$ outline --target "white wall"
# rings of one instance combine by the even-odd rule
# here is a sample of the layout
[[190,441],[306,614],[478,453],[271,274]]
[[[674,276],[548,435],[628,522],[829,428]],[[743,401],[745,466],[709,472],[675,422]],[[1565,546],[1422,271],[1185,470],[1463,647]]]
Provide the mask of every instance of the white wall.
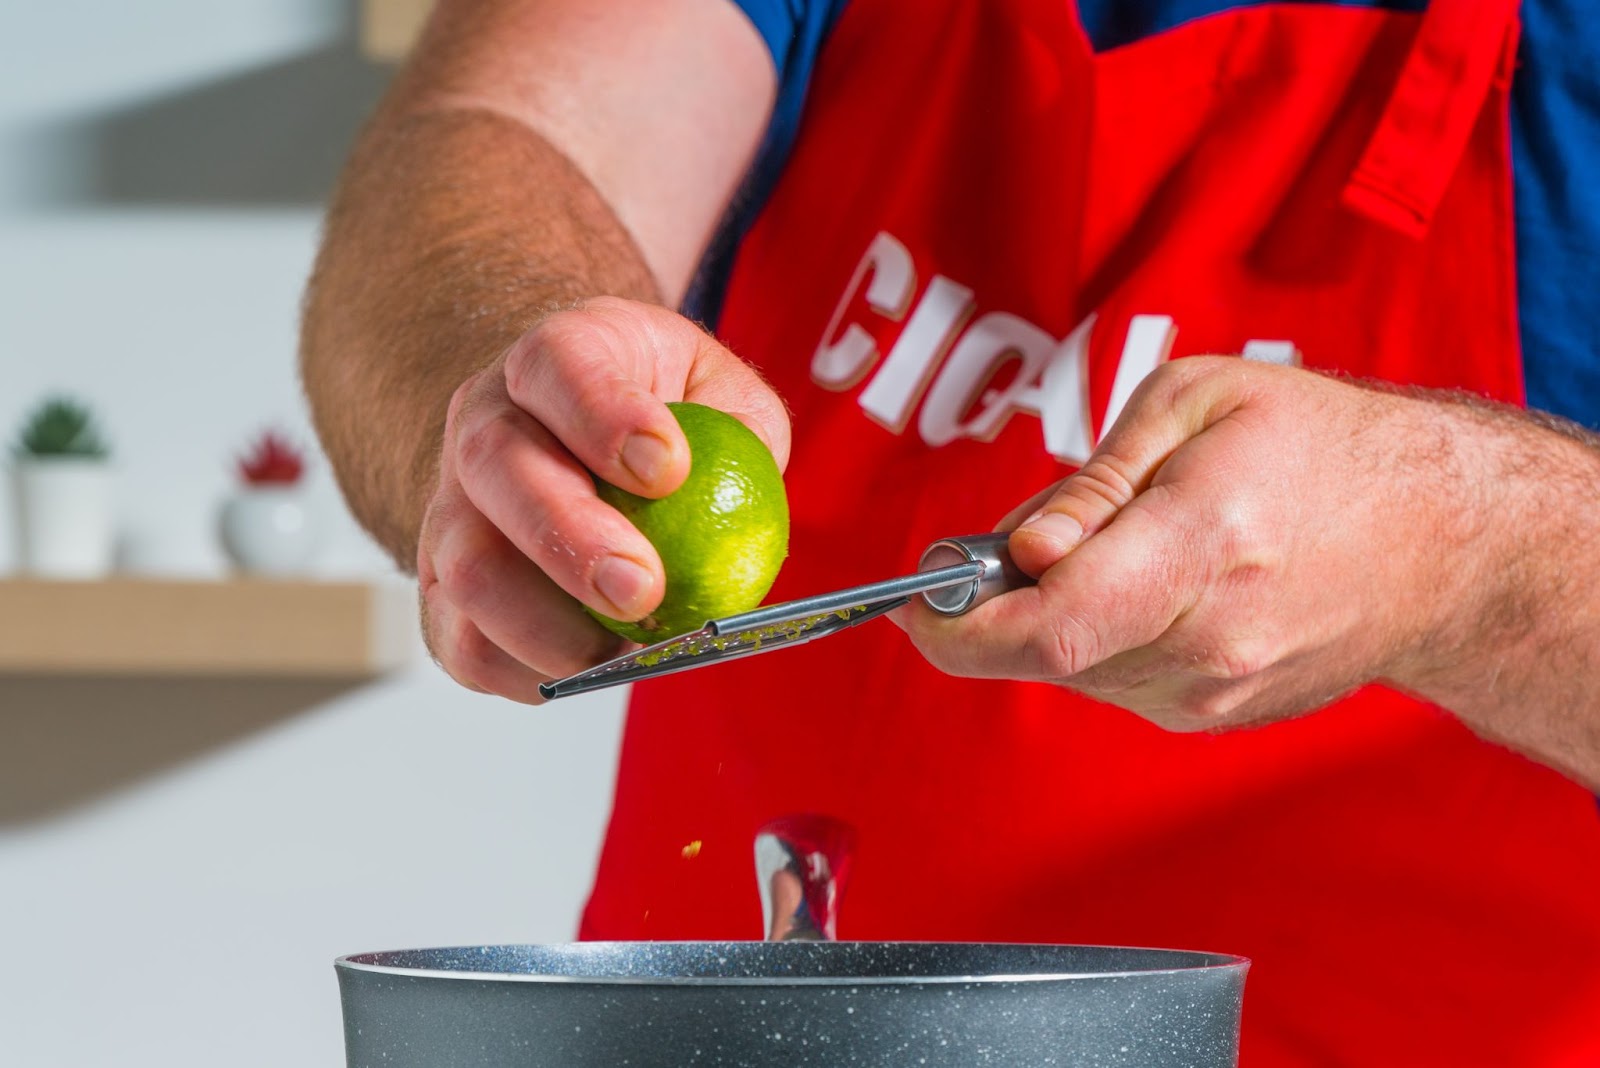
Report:
[[[406,946],[563,939],[571,935],[605,819],[620,713],[615,692],[532,710],[465,693],[422,662],[405,674],[344,694],[321,686],[0,678],[0,1064],[20,1067],[121,1065],[339,1065],[343,1048],[331,959],[342,952]],[[210,524],[241,441],[270,422],[311,440],[292,365],[297,301],[316,241],[319,194],[384,74],[353,55],[346,0],[148,0],[134,5],[91,0],[0,0],[0,431],[8,445],[22,414],[45,390],[70,389],[98,408],[115,449],[131,560],[148,570],[213,575],[223,567]],[[387,565],[344,513],[322,464],[313,483],[331,523],[322,572],[376,575]],[[0,572],[11,563],[10,497],[0,494]]]

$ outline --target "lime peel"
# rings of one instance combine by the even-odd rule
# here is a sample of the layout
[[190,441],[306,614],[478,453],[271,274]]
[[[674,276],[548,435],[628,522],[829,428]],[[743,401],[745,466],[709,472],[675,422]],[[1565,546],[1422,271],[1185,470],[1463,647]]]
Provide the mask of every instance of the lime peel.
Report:
[[[644,498],[597,479],[597,495],[631,521],[655,547],[665,570],[666,586],[660,605],[641,622],[614,620],[590,609],[590,614],[612,631],[646,646],[700,628],[705,621],[745,612],[759,604],[772,585],[787,553],[790,515],[782,476],[764,441],[734,416],[690,401],[667,404],[685,434],[691,457],[690,473],[676,492],[659,499]],[[678,651],[661,650],[663,655],[681,655]]]

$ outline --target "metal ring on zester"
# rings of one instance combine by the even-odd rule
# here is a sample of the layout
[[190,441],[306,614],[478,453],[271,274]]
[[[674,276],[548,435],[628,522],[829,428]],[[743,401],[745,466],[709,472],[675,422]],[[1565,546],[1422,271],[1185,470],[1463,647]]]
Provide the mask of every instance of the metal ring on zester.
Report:
[[994,533],[943,539],[928,546],[919,560],[918,570],[923,571],[975,561],[985,565],[983,572],[973,582],[924,592],[920,596],[931,609],[945,616],[959,616],[998,595],[1032,582],[1012,563],[1008,550],[1009,533]]

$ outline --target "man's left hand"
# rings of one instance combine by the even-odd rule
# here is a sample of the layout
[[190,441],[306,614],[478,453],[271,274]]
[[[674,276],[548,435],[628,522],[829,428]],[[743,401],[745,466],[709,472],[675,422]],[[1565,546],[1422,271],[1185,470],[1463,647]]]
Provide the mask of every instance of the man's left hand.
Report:
[[1455,404],[1417,399],[1304,371],[1228,358],[1187,358],[1165,365],[1143,383],[1083,469],[1018,508],[1004,522],[1013,558],[1039,585],[1002,596],[959,618],[942,618],[919,604],[896,612],[896,619],[931,663],[951,674],[1050,681],[1129,709],[1171,730],[1209,730],[1279,719],[1317,708],[1362,683],[1424,669],[1427,650],[1466,612],[1477,611],[1495,557],[1481,536],[1493,489],[1480,475],[1469,422]]

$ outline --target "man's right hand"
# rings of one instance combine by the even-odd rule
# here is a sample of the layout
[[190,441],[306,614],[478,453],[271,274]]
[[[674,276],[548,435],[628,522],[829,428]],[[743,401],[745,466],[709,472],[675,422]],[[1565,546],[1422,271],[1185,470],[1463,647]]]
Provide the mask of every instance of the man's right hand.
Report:
[[300,359],[318,431],[355,517],[403,567],[416,560],[424,604],[424,633],[440,663],[462,683],[524,701],[537,701],[537,682],[589,665],[621,645],[580,609],[580,601],[611,617],[640,619],[658,604],[665,582],[657,555],[640,533],[596,497],[590,473],[647,496],[669,493],[688,473],[687,445],[664,402],[693,399],[740,416],[786,462],[789,438],[784,407],[753,371],[691,323],[664,309],[679,304],[761,145],[777,97],[777,71],[764,36],[739,7],[722,0],[440,0],[340,179],[307,299]]
[[661,562],[653,546],[621,514],[598,498],[591,474],[644,497],[664,497],[689,474],[689,447],[665,402],[687,399],[729,412],[747,424],[771,449],[781,469],[787,464],[790,439],[786,407],[754,370],[690,321],[657,305],[600,297],[539,321],[489,366],[460,385],[451,399],[440,456],[439,481],[423,520],[418,556],[424,634],[435,658],[452,677],[471,688],[537,704],[539,682],[573,673],[619,651],[623,642],[587,616],[579,602],[615,619],[638,620],[657,607],[666,588]]

